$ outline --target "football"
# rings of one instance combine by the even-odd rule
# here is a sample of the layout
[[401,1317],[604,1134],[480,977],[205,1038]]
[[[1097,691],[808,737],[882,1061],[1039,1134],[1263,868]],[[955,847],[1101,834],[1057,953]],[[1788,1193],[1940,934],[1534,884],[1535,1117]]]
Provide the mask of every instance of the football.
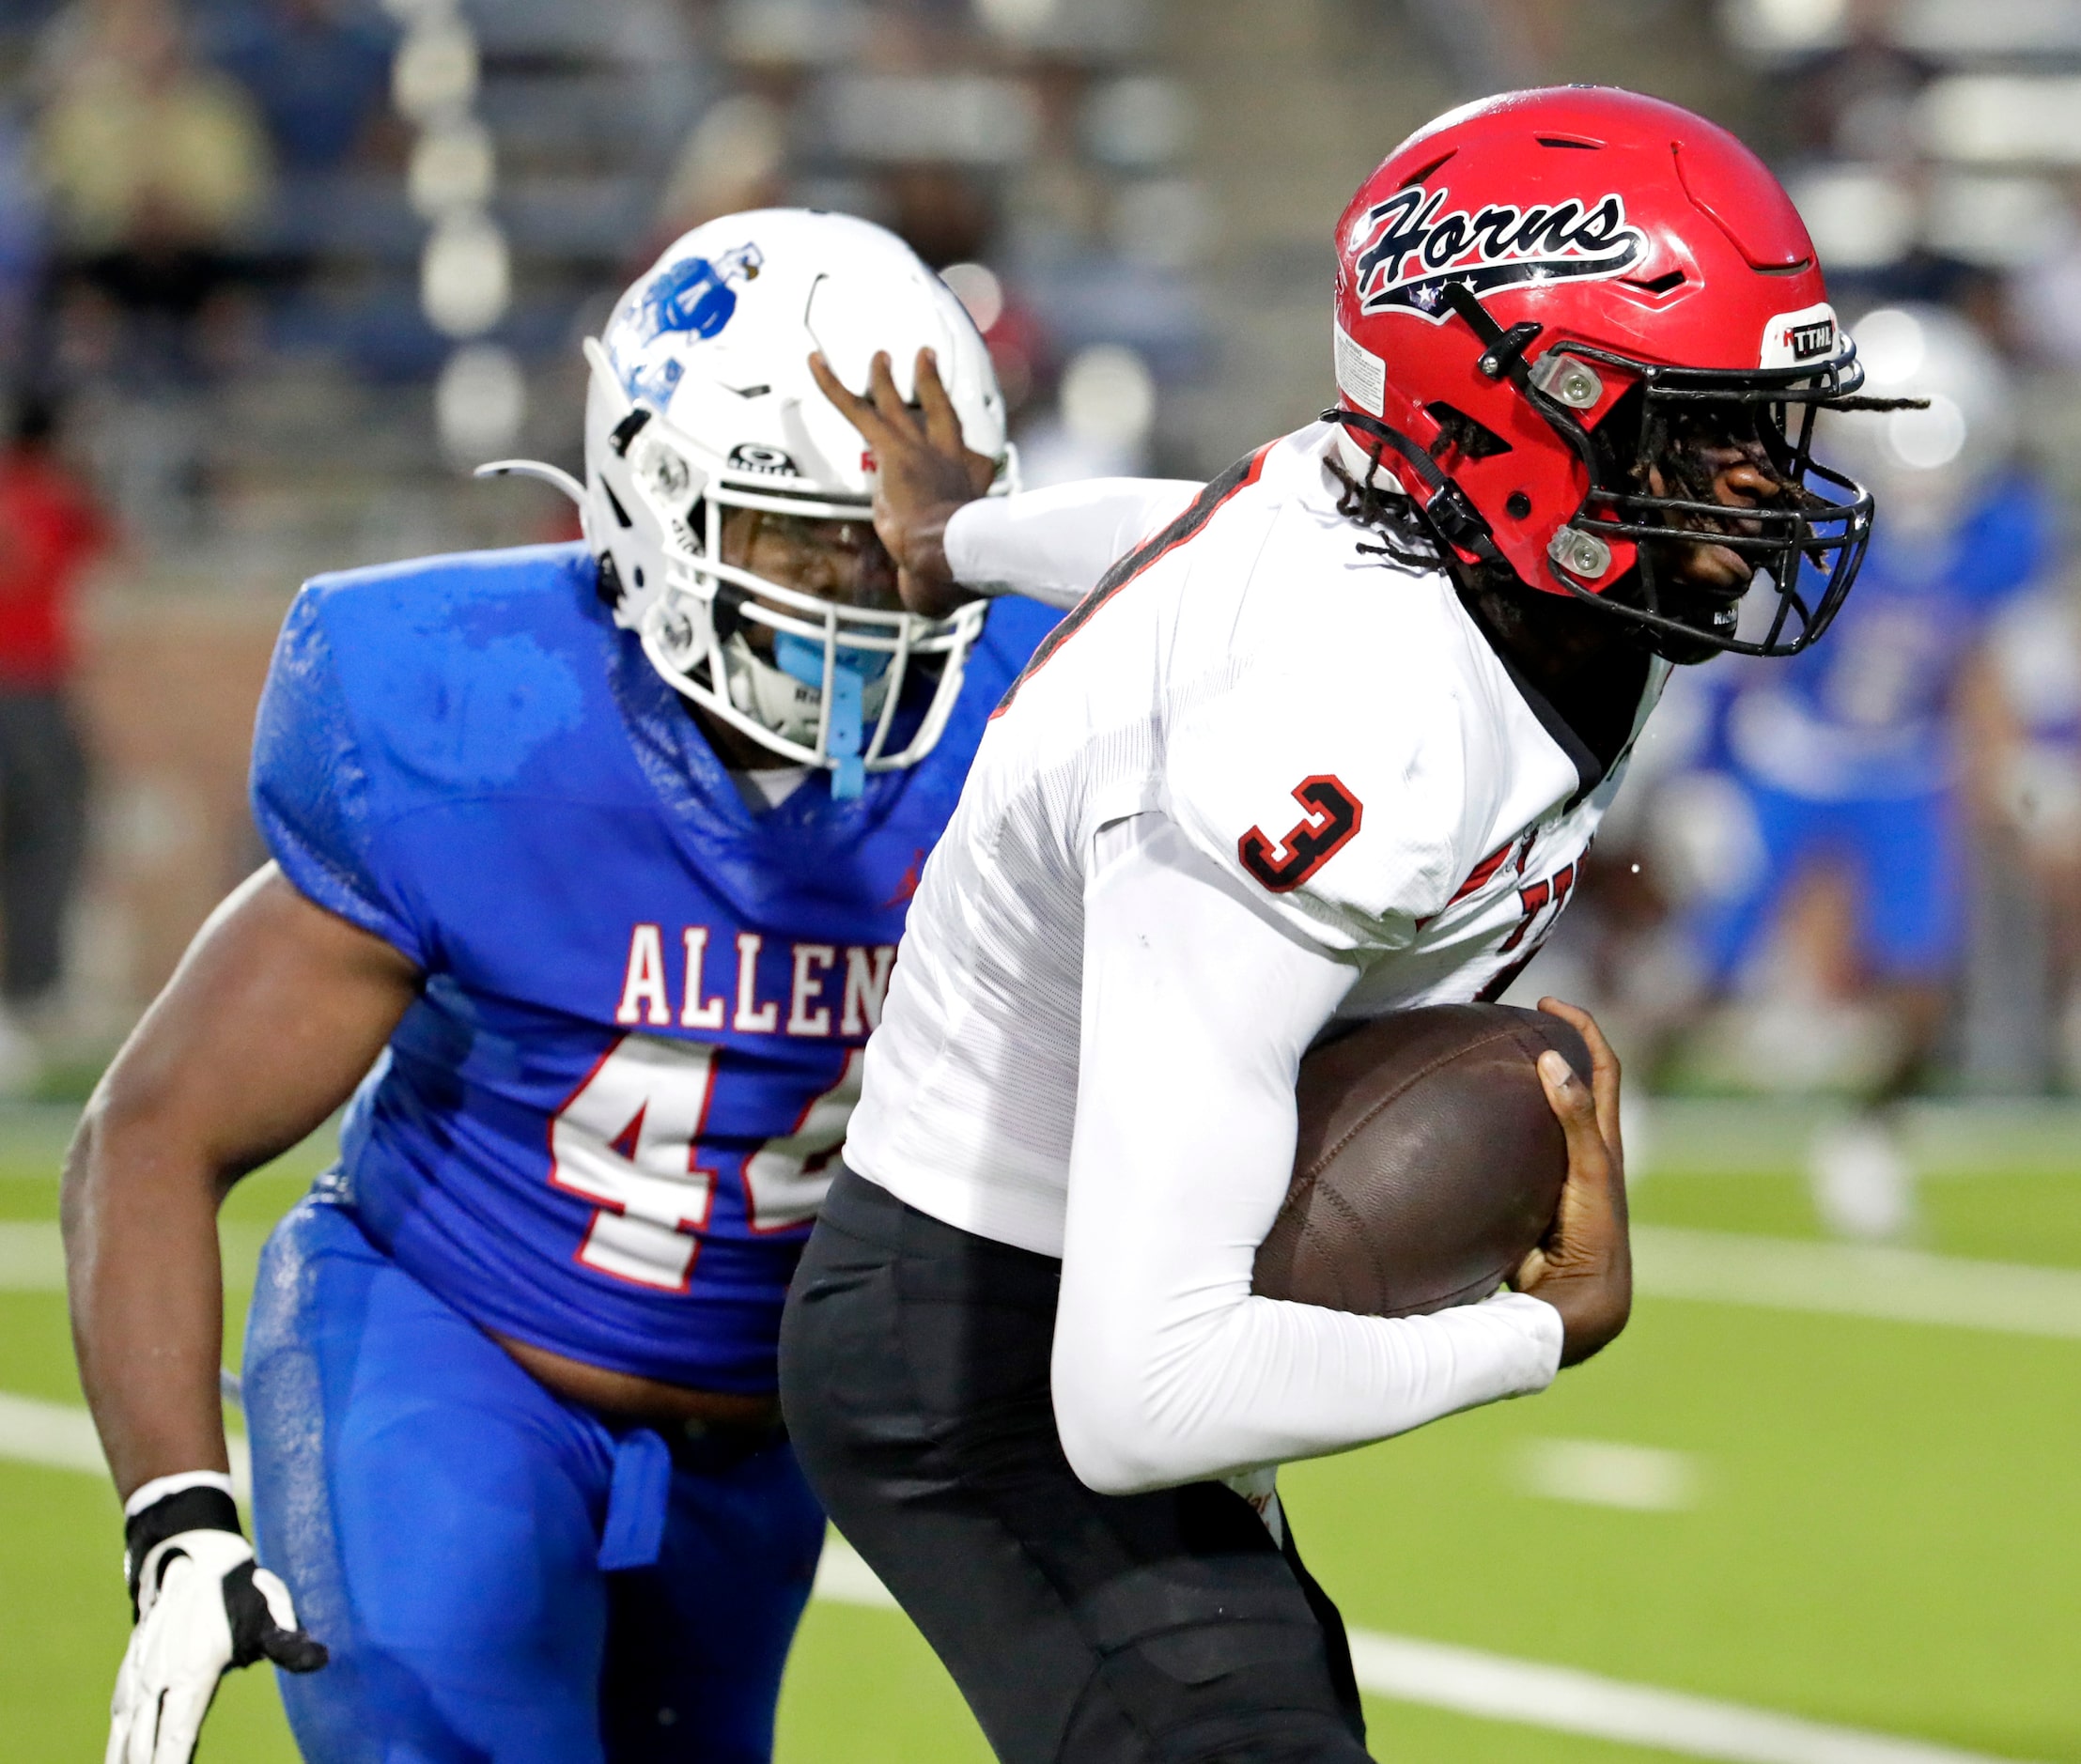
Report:
[[1481,1299],[1493,1292],[1544,1237],[1554,1217],[1567,1169],[1566,1142],[1534,1066],[1546,1048],[1559,1050],[1586,1083],[1592,1071],[1588,1050],[1575,1029],[1549,1014],[1492,1004],[1428,1006],[1390,1014],[1311,1052],[1301,1062],[1297,1086],[1299,1123],[1295,1170],[1287,1197],[1256,1257],[1253,1286],[1258,1294],[1370,1315],[1417,1315]]

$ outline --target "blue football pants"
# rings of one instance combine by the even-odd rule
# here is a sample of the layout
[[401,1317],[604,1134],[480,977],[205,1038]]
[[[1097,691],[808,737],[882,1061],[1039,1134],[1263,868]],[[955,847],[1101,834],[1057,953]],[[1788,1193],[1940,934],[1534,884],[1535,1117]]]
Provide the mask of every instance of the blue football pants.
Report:
[[246,1335],[244,1399],[254,1448],[254,1512],[259,1558],[287,1582],[304,1625],[331,1648],[332,1663],[313,1675],[278,1677],[289,1721],[309,1764],[756,1764],[770,1757],[775,1704],[787,1648],[808,1595],[825,1523],[787,1445],[673,1457],[653,1431],[617,1428],[545,1390],[483,1332],[379,1253],[345,1209],[306,1199],[277,1227],[263,1257]]
[[1815,862],[1833,860],[1848,865],[1858,891],[1857,954],[1875,979],[1890,982],[1941,982],[1962,953],[1965,933],[1962,836],[1956,805],[1948,790],[1897,797],[1819,800],[1797,797],[1736,772],[1753,814],[1763,860],[1747,885],[1729,896],[1707,900],[1692,922],[1701,954],[1716,981],[1725,985],[1750,953],[1794,883]]

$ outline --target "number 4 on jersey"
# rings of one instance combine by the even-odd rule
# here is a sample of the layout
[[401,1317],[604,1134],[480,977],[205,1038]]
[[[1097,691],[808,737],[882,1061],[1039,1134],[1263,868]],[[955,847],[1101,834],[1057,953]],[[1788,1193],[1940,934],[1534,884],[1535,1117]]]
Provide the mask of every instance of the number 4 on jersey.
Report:
[[[629,1034],[615,1043],[554,1117],[550,1131],[552,1185],[598,1203],[577,1260],[600,1273],[655,1290],[686,1291],[700,1244],[696,1233],[711,1215],[718,1171],[705,1164],[700,1143],[723,1051],[707,1044]],[[835,1084],[810,1102],[792,1134],[766,1141],[744,1159],[742,1172],[749,1226],[759,1232],[786,1229],[813,1218],[829,1182],[828,1167],[840,1146],[860,1091],[862,1052],[852,1049]]]

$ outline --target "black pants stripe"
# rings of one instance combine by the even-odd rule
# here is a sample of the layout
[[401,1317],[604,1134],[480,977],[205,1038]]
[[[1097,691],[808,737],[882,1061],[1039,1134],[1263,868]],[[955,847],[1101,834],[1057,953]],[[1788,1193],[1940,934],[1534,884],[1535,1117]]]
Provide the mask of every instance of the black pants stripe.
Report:
[[848,1171],[840,1172],[797,1276],[783,1327],[780,1379],[788,1425],[803,1467],[841,1531],[884,1580],[945,1663],[1004,1764],[1293,1764],[1365,1759],[1362,1721],[1342,1620],[1289,1545],[1282,1553],[1247,1502],[1215,1482],[1126,1497],[1098,1495],[1077,1479],[1060,1448],[1048,1376],[1060,1263],[936,1222]]

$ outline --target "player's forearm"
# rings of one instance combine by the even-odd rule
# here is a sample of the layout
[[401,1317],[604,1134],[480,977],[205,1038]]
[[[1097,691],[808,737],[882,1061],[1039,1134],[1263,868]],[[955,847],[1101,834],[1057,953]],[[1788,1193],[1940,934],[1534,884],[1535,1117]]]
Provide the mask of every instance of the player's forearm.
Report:
[[417,970],[390,946],[303,898],[271,863],[219,905],[97,1089],[68,1157],[63,1211],[73,1330],[82,1381],[122,1493],[162,1476],[226,1466],[217,1377],[222,1353],[222,1277],[216,1233],[216,1209],[238,1178],[304,1139],[349,1095],[416,993]]
[[222,1276],[216,1230],[217,1189],[214,1174],[194,1148],[164,1136],[148,1115],[128,1117],[101,1095],[87,1111],[67,1159],[63,1211],[73,1336],[83,1385],[121,1496],[156,1478],[190,1471],[229,1469],[218,1386],[223,1328]]
[[1239,1470],[1320,1456],[1397,1435],[1463,1410],[1545,1388],[1557,1369],[1562,1336],[1560,1314],[1538,1300],[1515,1294],[1420,1319],[1365,1318],[1238,1294],[1188,1320],[1175,1302],[1141,1320],[1108,1313],[1109,1339],[1084,1344],[1079,1388],[1109,1397],[1073,1404],[1061,1423],[1065,1450],[1081,1479],[1101,1493],[1122,1494],[1229,1475]]
[[1377,1320],[1251,1296],[1253,1259],[1287,1190],[1297,1136],[1293,1079],[1302,1050],[1350,985],[1355,970],[1281,932],[1220,886],[1219,875],[1169,824],[1150,818],[1157,830],[1100,877],[1086,898],[1085,1032],[1054,1360],[1057,1423],[1073,1467],[1101,1493],[1126,1493],[1335,1450],[1397,1433],[1460,1409],[1544,1387],[1559,1365],[1561,1320],[1549,1305],[1518,1296],[1423,1319]]
[[1104,1493],[1131,1493],[1336,1451],[1400,1433],[1468,1408],[1545,1388],[1559,1369],[1562,1320],[1551,1306],[1519,1294],[1415,1319],[1367,1318],[1251,1295],[1251,1264],[1287,1186],[1294,1143],[1292,1094],[1269,1095],[1247,1075],[1196,1060],[1197,1074],[1173,1086],[1143,1079],[1107,1123],[1079,1108],[1079,1153],[1124,1177],[1080,1219],[1074,1196],[1056,1339],[1056,1409],[1064,1448],[1080,1478]]
[[1015,593],[1053,605],[1069,607],[1092,589],[1114,562],[1184,509],[1204,487],[1195,482],[1149,479],[1099,479],[969,503],[950,516],[940,539],[953,579],[966,585]]

